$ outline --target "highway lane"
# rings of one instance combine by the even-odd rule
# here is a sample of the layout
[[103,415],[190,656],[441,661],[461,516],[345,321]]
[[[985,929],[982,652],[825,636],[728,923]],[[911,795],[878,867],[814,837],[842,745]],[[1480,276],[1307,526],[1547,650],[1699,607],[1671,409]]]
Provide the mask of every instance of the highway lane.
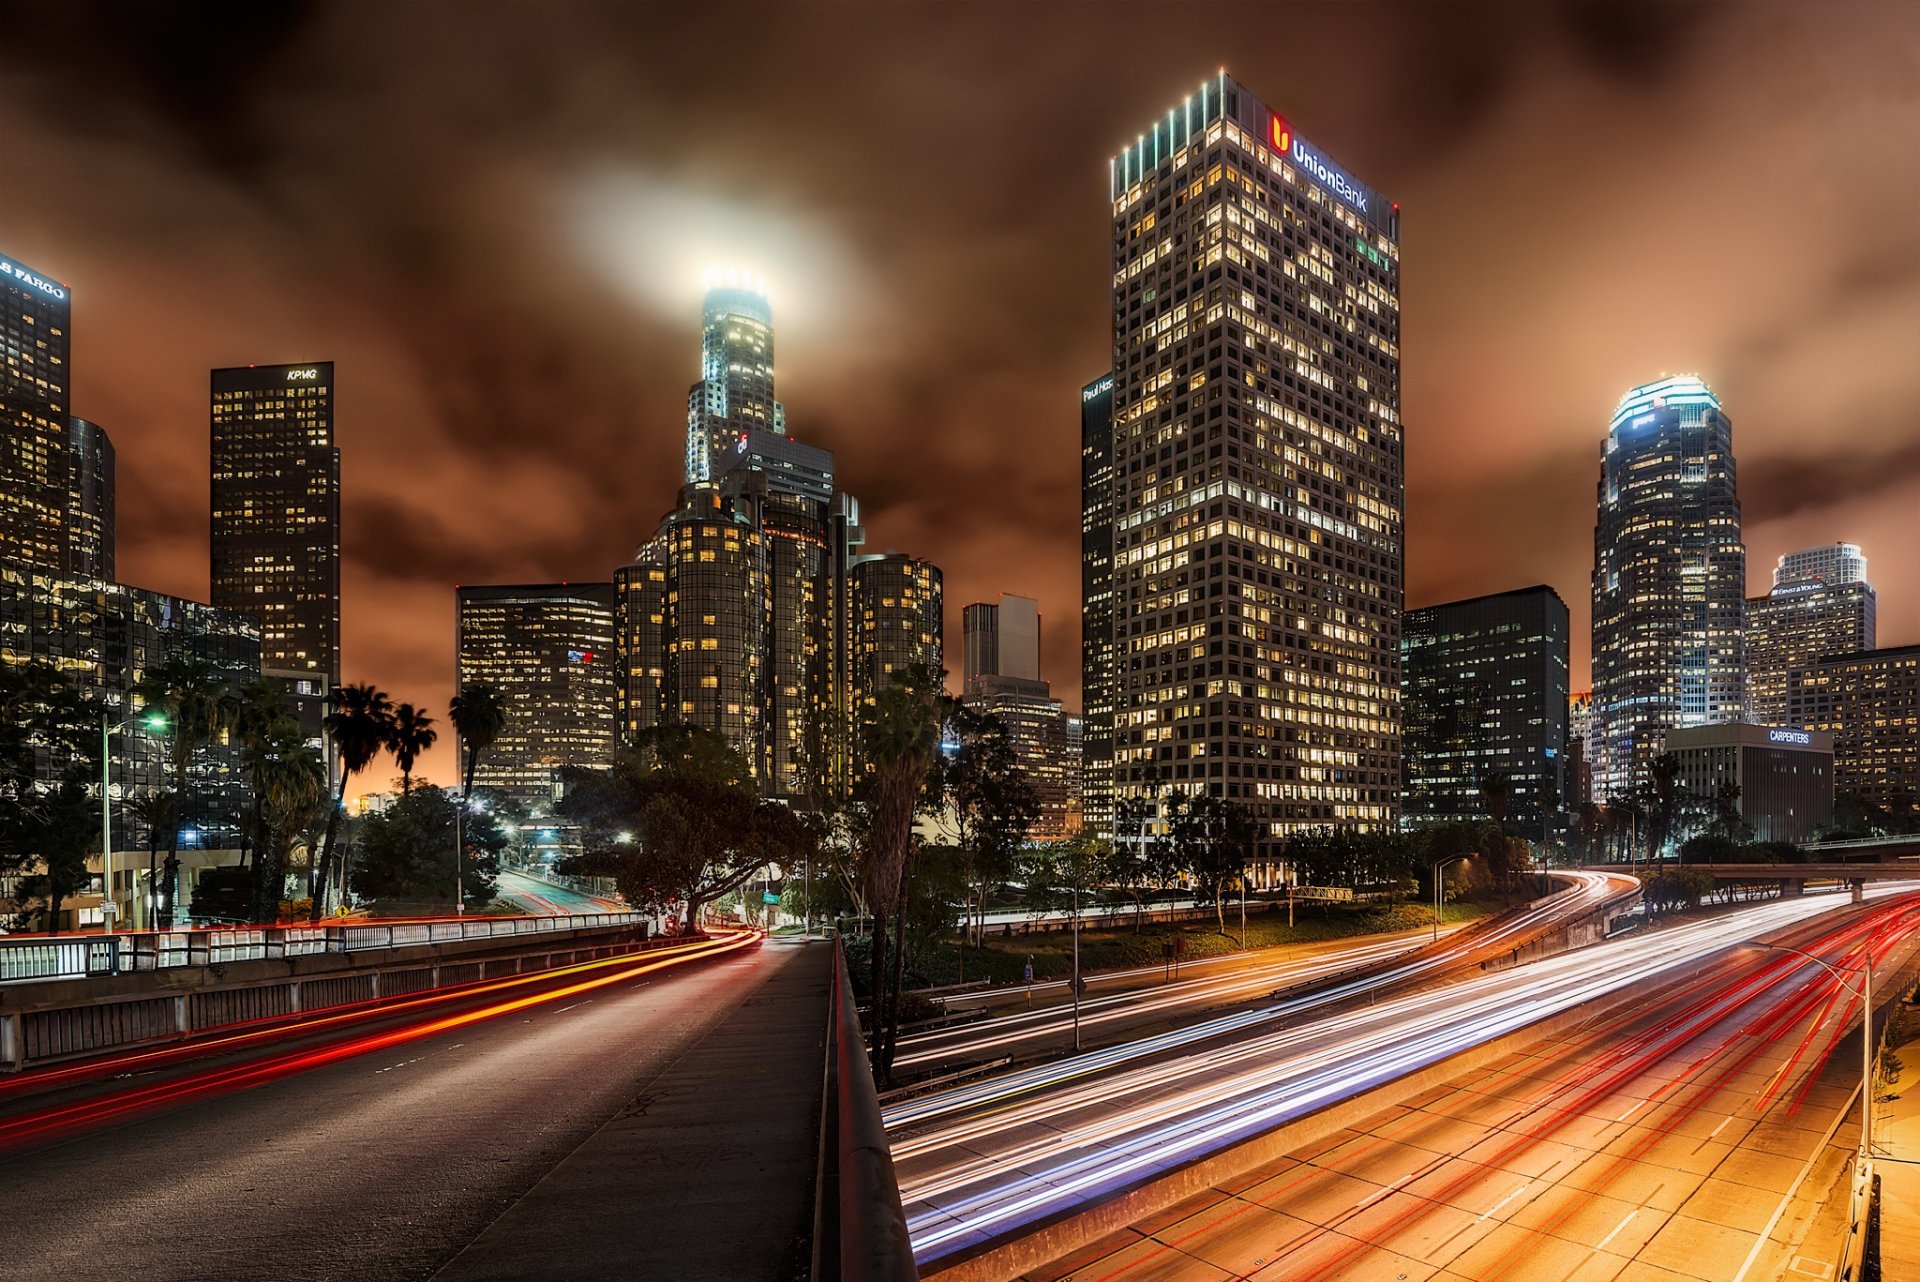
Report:
[[549,915],[568,915],[625,910],[625,905],[612,900],[592,896],[521,873],[503,870],[497,877],[500,897],[526,905],[531,913]]
[[[1283,961],[1264,995],[1273,999],[1194,1023],[1181,1023],[1177,1017],[1251,997],[1261,989],[1241,986],[1232,974],[1196,981],[1186,988],[1152,988],[1081,1006],[1096,1011],[1093,1033],[1173,1020],[1174,1029],[1026,1070],[887,1108],[888,1128],[918,1127],[930,1118],[1017,1097],[1051,1084],[1179,1053],[1191,1054],[1209,1042],[1237,1036],[1339,1004],[1430,983],[1504,953],[1515,944],[1564,916],[1584,914],[1635,882],[1616,873],[1568,873],[1573,887],[1426,946],[1419,939],[1406,946],[1387,940],[1326,951],[1316,960]],[[1071,1011],[1018,1011],[986,1021],[902,1039],[902,1068],[974,1061],[998,1054],[1032,1053],[1049,1043],[1071,1045]]]
[[929,1262],[1084,1204],[1181,1162],[1212,1152],[1511,1031],[1631,986],[1652,984],[1757,933],[1787,927],[1846,908],[1847,899],[1838,895],[1779,901],[1501,971],[1341,1010],[1314,1021],[1250,1027],[1242,1036],[1144,1056],[1124,1046],[929,1096],[888,1111],[895,1157],[917,1254]]
[[[0,1181],[8,1191],[8,1259],[2,1272],[12,1282],[137,1277],[160,1280],[422,1279],[451,1257],[743,1001],[799,949],[751,947],[674,971],[655,971],[402,1041],[353,1035],[342,1058],[197,1095],[195,1083],[256,1062],[223,1055],[153,1073],[164,1089],[149,1111],[102,1117],[85,1109],[128,1097],[147,1084],[147,1073],[44,1093],[0,1095],[0,1128],[11,1127],[0,1153]],[[54,1109],[81,1109],[80,1116],[37,1125]],[[310,1052],[314,1039],[290,1038],[289,1044]]]
[[[1035,1280],[1250,1279],[1278,1282],[1347,1278],[1506,1282],[1546,1276],[1589,1282],[1729,1282],[1751,1260],[1750,1278],[1825,1277],[1826,1259],[1801,1254],[1790,1233],[1756,1245],[1809,1165],[1830,1183],[1858,1129],[1841,1122],[1856,1094],[1857,1009],[1826,971],[1792,956],[1745,948],[1721,953],[1676,976],[1632,1013],[1563,1032],[1382,1110],[1374,1116],[1028,1275]],[[1843,966],[1871,935],[1877,967],[1891,969],[1919,944],[1920,895],[1895,904],[1821,923],[1791,941]]]

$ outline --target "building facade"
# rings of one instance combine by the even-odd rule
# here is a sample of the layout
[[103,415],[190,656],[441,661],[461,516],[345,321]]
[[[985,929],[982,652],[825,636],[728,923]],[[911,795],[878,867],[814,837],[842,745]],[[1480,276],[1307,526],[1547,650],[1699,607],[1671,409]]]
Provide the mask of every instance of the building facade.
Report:
[[[260,628],[250,616],[174,596],[11,561],[0,561],[0,664],[11,668],[39,662],[56,668],[105,709],[115,725],[130,720],[109,737],[109,775],[115,845],[133,846],[131,814],[122,811],[132,800],[173,788],[168,733],[150,731],[135,717],[139,705],[131,694],[151,668],[176,654],[202,660],[236,689],[261,676]],[[189,766],[186,801],[181,820],[184,847],[236,846],[247,804],[238,743],[223,734],[199,752]],[[54,781],[71,763],[42,747],[36,754],[36,773],[43,781]]]
[[1878,600],[1866,574],[1866,559],[1856,544],[1835,544],[1781,556],[1768,595],[1745,601],[1746,702],[1749,720],[1766,725],[1789,725],[1788,684],[1791,672],[1823,657],[1851,654],[1875,648]]
[[67,286],[13,260],[0,256],[0,558],[59,572],[68,566],[65,518],[68,502],[71,300]]
[[1757,841],[1800,842],[1810,839],[1833,818],[1833,737],[1826,732],[1741,723],[1675,728],[1665,735],[1664,750],[1678,758],[1677,782],[1692,796],[1712,804],[1726,785],[1737,789],[1740,816]]
[[1920,815],[1920,645],[1879,649],[1857,654],[1822,658],[1790,674],[1788,692],[1790,725],[1833,735],[1835,794],[1851,794],[1887,811],[1896,821],[1909,822]]
[[110,438],[101,426],[75,415],[70,421],[67,469],[68,500],[64,523],[67,572],[77,577],[113,581],[116,577],[115,521],[116,515],[116,455]]
[[1593,752],[1592,745],[1593,727],[1591,691],[1581,691],[1569,694],[1567,715],[1567,741],[1565,753],[1566,801],[1567,809],[1571,812],[1582,806],[1595,803],[1592,766]]
[[1272,859],[1287,833],[1329,824],[1382,828],[1397,820],[1400,785],[1400,618],[1403,602],[1404,475],[1399,405],[1399,212],[1223,72],[1157,119],[1110,164],[1112,272],[1116,789],[1122,800],[1166,789],[1203,790],[1250,807],[1263,827],[1259,859]]
[[730,279],[709,290],[704,303],[702,337],[702,378],[690,389],[684,477],[689,485],[714,479],[723,456],[741,434],[755,430],[785,435],[784,407],[774,398],[773,330],[770,305],[763,289]]
[[1540,840],[1559,825],[1566,793],[1569,623],[1568,608],[1552,588],[1544,585],[1408,611],[1403,628],[1403,823],[1485,820],[1502,804],[1510,832]]
[[211,376],[211,595],[213,604],[249,615],[260,623],[263,671],[288,691],[310,737],[317,737],[326,693],[340,682],[340,455],[333,436],[334,372],[332,362],[215,369]]
[[498,738],[479,758],[474,785],[531,808],[548,806],[556,799],[563,767],[603,768],[615,749],[619,674],[615,632],[615,593],[611,583],[460,586],[456,600],[456,687],[485,684],[497,689],[506,717]]
[[1081,559],[1082,583],[1081,693],[1083,737],[1080,791],[1086,825],[1095,832],[1112,834],[1115,787],[1114,762],[1115,707],[1118,667],[1114,620],[1113,575],[1113,526],[1116,495],[1112,447],[1113,377],[1110,372],[1082,387],[1080,392],[1082,532]]
[[859,707],[871,707],[896,674],[918,665],[940,674],[943,664],[943,575],[931,562],[899,553],[856,557],[851,568],[852,636],[851,655],[852,689],[857,717]]
[[1592,671],[1598,754],[1593,764],[1597,799],[1635,795],[1647,784],[1647,767],[1671,729],[1740,720],[1745,702],[1743,623],[1745,563],[1730,422],[1713,392],[1697,378],[1677,376],[1632,388],[1618,403],[1603,447],[1592,581]]
[[1077,834],[1081,829],[1082,730],[1078,719],[1069,716],[1060,701],[1052,698],[1050,684],[1041,677],[1041,626],[1036,599],[1003,594],[997,602],[972,603],[963,609],[963,703],[974,712],[995,718],[1004,728],[1017,763],[1037,795],[1038,815],[1027,835],[1034,840],[1060,840]]

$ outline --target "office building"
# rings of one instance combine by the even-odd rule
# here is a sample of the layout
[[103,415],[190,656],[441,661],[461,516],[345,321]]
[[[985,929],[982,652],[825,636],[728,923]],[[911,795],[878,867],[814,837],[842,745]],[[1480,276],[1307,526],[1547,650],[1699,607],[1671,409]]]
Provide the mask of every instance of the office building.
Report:
[[1833,737],[1826,732],[1746,723],[1723,723],[1714,725],[1676,728],[1665,733],[1664,750],[1674,755],[1678,763],[1677,781],[1687,794],[1713,805],[1728,785],[1738,790],[1739,815],[1756,841],[1801,842],[1810,839],[1833,818]]
[[963,701],[970,710],[997,719],[1004,728],[1017,763],[1037,796],[1038,814],[1027,835],[1034,840],[1059,840],[1076,834],[1081,828],[1082,731],[1078,719],[1069,717],[1061,703],[1052,697],[1049,683],[1041,678],[1041,631],[1037,600],[1004,594],[996,603],[972,603],[963,610]]
[[1580,691],[1569,695],[1567,715],[1567,741],[1565,753],[1566,807],[1570,814],[1582,806],[1595,802],[1592,771],[1593,747],[1592,695],[1590,691]]
[[[1551,587],[1543,585],[1407,611],[1403,627],[1403,823],[1485,820],[1502,804],[1509,832],[1540,840],[1558,826],[1566,787],[1569,609]],[[1491,800],[1486,789],[1504,779],[1506,796]]]
[[1856,544],[1836,544],[1783,555],[1773,573],[1772,589],[1766,596],[1748,599],[1745,606],[1746,701],[1749,719],[1762,725],[1789,725],[1788,682],[1790,673],[1822,657],[1851,654],[1875,648],[1877,597],[1866,575],[1866,559]]
[[476,790],[488,790],[531,808],[549,805],[558,795],[561,770],[566,767],[603,768],[615,751],[619,672],[615,633],[615,593],[611,583],[561,583],[553,584],[460,586],[456,591],[456,687],[481,684],[494,687],[506,714],[499,736],[480,757],[474,780]]
[[115,450],[107,433],[95,423],[76,416],[71,419],[67,459],[67,506],[63,521],[67,572],[77,577],[113,581],[116,577],[115,534]]
[[634,561],[614,572],[615,625],[619,670],[616,683],[616,721],[621,741],[631,743],[641,732],[667,722],[665,610],[671,564],[665,535],[657,535],[637,550]]
[[757,779],[765,780],[767,557],[766,536],[743,514],[732,510],[711,493],[668,516],[664,524],[672,574],[666,596],[667,715],[673,722],[719,733],[747,759]]
[[702,377],[689,390],[685,474],[687,484],[708,481],[718,473],[721,458],[743,433],[756,430],[785,435],[784,407],[774,398],[773,330],[770,304],[763,289],[732,276],[708,291],[703,308]]
[[7,257],[0,257],[0,558],[59,572],[67,567],[68,456],[70,431],[70,297],[67,286]]
[[211,376],[211,598],[216,605],[248,614],[260,622],[263,671],[286,689],[311,740],[318,741],[326,694],[340,682],[340,456],[333,437],[334,370],[331,362],[215,369]]
[[[130,694],[150,669],[175,654],[202,660],[236,689],[261,676],[260,629],[250,616],[166,594],[11,561],[0,561],[0,665],[11,668],[37,662],[57,668],[117,723],[133,718],[138,709]],[[241,746],[223,733],[197,753],[189,767],[187,798],[181,824],[188,846],[236,846],[248,799],[240,769]],[[168,733],[152,733],[137,718],[111,735],[109,773],[116,845],[134,846],[130,817],[121,810],[131,799],[173,788]],[[36,748],[35,776],[50,783],[65,771],[71,759],[42,744]]]
[[1271,863],[1285,834],[1324,825],[1384,828],[1397,819],[1400,785],[1400,619],[1403,601],[1404,474],[1399,406],[1399,211],[1224,72],[1155,119],[1111,163],[1114,535],[1116,781],[1121,800],[1164,788],[1205,791],[1251,808],[1263,830],[1257,857]]
[[1920,644],[1819,659],[1790,673],[1788,687],[1789,724],[1796,727],[1828,733],[1833,737],[1835,793],[1855,796],[1888,812],[1896,822],[1909,823],[1920,816]]
[[930,562],[892,551],[883,555],[864,555],[855,559],[851,568],[852,637],[851,654],[852,688],[857,719],[859,706],[872,706],[878,694],[892,682],[895,674],[920,665],[937,675],[942,671],[943,607],[941,571]]
[[1094,831],[1111,835],[1114,818],[1114,714],[1119,667],[1115,639],[1113,585],[1113,515],[1116,496],[1112,449],[1113,377],[1110,372],[1080,388],[1082,533],[1081,556],[1082,584],[1081,695],[1083,717],[1081,792],[1085,823]]
[[1741,720],[1745,699],[1743,640],[1745,561],[1730,422],[1713,391],[1698,378],[1674,376],[1633,388],[1618,402],[1603,446],[1592,580],[1592,680],[1598,735],[1593,784],[1598,798],[1636,795],[1648,785],[1647,766],[1671,729]]

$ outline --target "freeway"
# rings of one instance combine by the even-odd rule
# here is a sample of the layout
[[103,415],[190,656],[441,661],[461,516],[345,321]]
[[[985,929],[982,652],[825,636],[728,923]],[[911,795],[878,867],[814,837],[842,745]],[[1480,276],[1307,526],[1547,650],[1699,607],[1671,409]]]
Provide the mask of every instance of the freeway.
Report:
[[[964,1105],[972,1107],[1024,1093],[1039,1084],[1207,1043],[1363,996],[1430,982],[1503,954],[1515,944],[1559,922],[1582,915],[1637,884],[1622,874],[1557,873],[1572,884],[1566,889],[1428,945],[1427,936],[1399,937],[1319,950],[1291,950],[1274,962],[1170,984],[1090,998],[1081,1003],[1083,1043],[1114,1031],[1171,1023],[1175,1026],[1157,1035],[1140,1037],[1110,1050],[892,1108],[886,1116],[890,1127],[908,1126]],[[921,1070],[978,1062],[993,1055],[1027,1059],[1044,1050],[1071,1046],[1072,1008],[1052,1005],[1040,1010],[1012,1012],[955,1028],[943,1028],[903,1038],[896,1067]],[[1180,1024],[1181,1016],[1251,1000],[1256,1004],[1199,1022]],[[1108,978],[1134,979],[1159,973],[1151,969]]]
[[526,905],[536,915],[567,915],[624,910],[626,904],[585,894],[526,874],[502,870],[498,877],[499,894],[502,898]]
[[[1271,1282],[1350,1278],[1507,1282],[1527,1278],[1700,1280],[1828,1276],[1829,1253],[1798,1242],[1810,1210],[1800,1177],[1817,1169],[1809,1188],[1828,1187],[1859,1132],[1840,1127],[1857,1095],[1857,1003],[1819,966],[1783,952],[1735,947],[1679,972],[1623,1016],[1606,1015],[1502,1055],[1091,1246],[1037,1276],[1105,1281],[1256,1279]],[[1837,965],[1856,964],[1865,939],[1882,973],[1912,951],[1920,894],[1811,923],[1786,939]]]
[[934,1262],[1013,1235],[1039,1220],[1072,1213],[1168,1169],[1212,1153],[1511,1032],[1624,990],[1661,983],[1744,940],[1845,910],[1847,897],[1832,895],[1785,900],[1611,942],[1526,965],[1399,994],[1364,1006],[1351,1002],[1310,1022],[1284,1018],[1250,1019],[1229,1038],[1150,1039],[924,1097],[888,1112],[895,1158],[917,1257]]
[[[0,1181],[8,1190],[8,1259],[3,1273],[12,1282],[126,1277],[203,1282],[278,1279],[418,1280],[432,1275],[760,990],[806,953],[801,947],[761,947],[758,935],[738,932],[561,971],[492,982],[463,994],[364,1017],[281,1029],[206,1046],[161,1049],[0,1080]],[[802,1111],[806,1169],[811,1170],[811,1121]],[[763,1118],[754,1124],[763,1141],[774,1128]],[[777,1219],[778,1198],[760,1200]],[[702,1168],[728,1169],[709,1155]]]

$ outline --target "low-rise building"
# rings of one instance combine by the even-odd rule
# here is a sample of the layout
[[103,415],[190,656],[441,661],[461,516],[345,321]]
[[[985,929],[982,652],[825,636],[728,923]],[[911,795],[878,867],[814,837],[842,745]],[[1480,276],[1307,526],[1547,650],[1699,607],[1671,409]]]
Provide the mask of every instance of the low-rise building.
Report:
[[1678,758],[1680,785],[1694,797],[1713,804],[1728,783],[1737,788],[1740,817],[1758,841],[1806,842],[1831,820],[1833,809],[1834,736],[1821,731],[1740,723],[1721,724],[1667,730],[1664,749]]

